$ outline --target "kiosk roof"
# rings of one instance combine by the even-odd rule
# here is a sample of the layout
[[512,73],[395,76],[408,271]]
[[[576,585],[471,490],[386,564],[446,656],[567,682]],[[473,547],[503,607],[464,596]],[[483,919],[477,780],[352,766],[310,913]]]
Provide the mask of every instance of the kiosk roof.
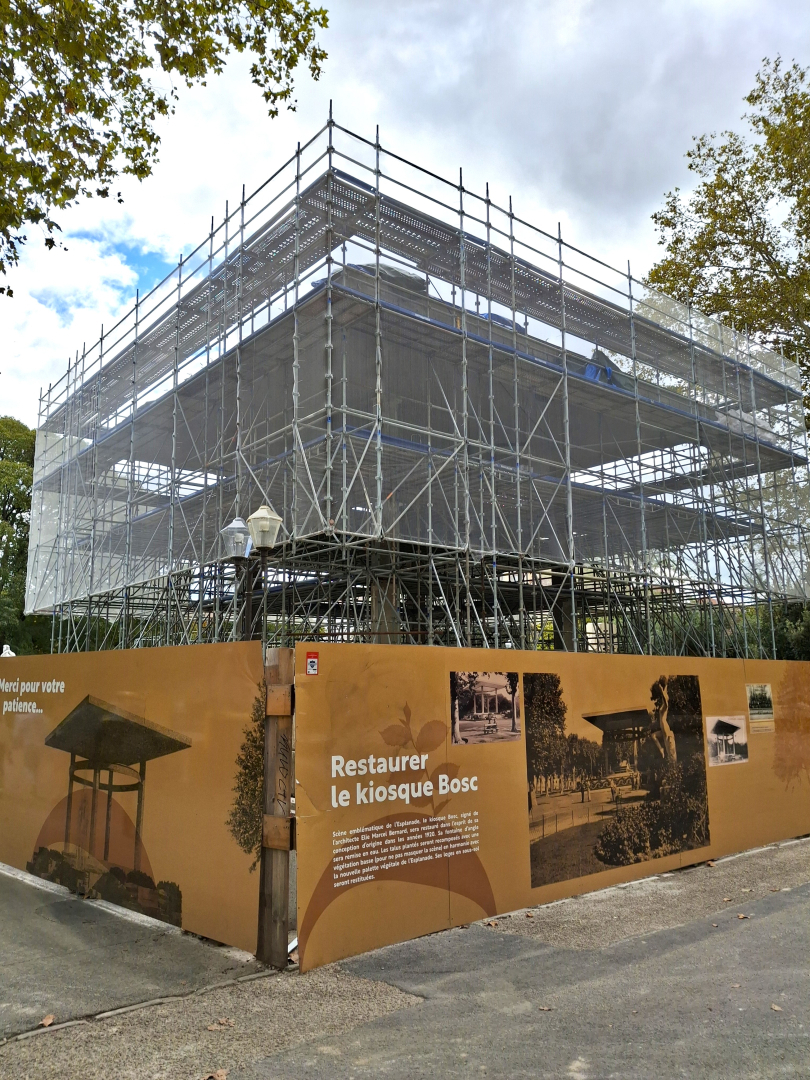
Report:
[[583,714],[584,719],[598,728],[606,735],[613,735],[623,731],[649,730],[651,723],[651,718],[647,708],[634,708],[603,713],[589,714]]
[[191,741],[188,737],[137,716],[125,712],[107,703],[87,695],[45,739],[45,745],[84,757],[93,762],[129,765],[167,755],[191,747]]

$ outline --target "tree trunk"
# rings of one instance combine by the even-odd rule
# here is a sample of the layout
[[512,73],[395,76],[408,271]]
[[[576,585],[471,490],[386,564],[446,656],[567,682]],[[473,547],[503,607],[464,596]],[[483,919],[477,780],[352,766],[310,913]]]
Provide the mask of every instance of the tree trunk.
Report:
[[451,742],[454,744],[460,744],[461,742],[459,722],[459,708],[458,697],[456,697],[453,704],[451,727]]

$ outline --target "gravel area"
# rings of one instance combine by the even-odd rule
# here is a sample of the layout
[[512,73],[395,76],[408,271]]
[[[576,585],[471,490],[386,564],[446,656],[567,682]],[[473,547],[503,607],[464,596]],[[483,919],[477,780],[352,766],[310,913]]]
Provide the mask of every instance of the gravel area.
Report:
[[346,1032],[373,1019],[419,1004],[421,999],[385,984],[350,975],[333,966],[302,975],[291,972],[195,995],[179,1001],[153,1006],[103,1020],[96,1020],[0,1046],[0,1076],[7,1080],[62,1080],[66,1077],[97,1080],[200,1080],[219,1071],[218,1080],[231,1071],[295,1045]]
[[605,947],[627,939],[677,927],[719,911],[734,909],[735,913],[747,913],[746,904],[774,892],[793,888],[810,881],[810,838],[803,838],[715,860],[715,865],[704,864],[507,915],[483,923],[497,931],[529,937],[556,947],[585,950]]

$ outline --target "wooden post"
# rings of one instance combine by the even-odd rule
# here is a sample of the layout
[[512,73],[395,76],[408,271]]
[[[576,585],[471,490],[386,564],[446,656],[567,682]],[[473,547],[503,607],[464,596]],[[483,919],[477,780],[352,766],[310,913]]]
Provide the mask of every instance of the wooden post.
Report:
[[289,914],[289,852],[294,840],[294,830],[291,818],[291,800],[293,793],[292,717],[293,709],[294,650],[287,648],[267,649],[265,676],[267,687],[264,764],[264,820],[261,858],[257,957],[261,962],[281,970],[287,967]]

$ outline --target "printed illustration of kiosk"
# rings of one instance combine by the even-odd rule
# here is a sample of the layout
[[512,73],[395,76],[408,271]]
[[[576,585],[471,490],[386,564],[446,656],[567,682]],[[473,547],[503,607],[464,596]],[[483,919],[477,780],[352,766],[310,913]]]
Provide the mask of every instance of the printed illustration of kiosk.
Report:
[[[45,745],[70,753],[65,829],[65,850],[69,848],[74,784],[92,789],[88,849],[91,858],[99,858],[106,863],[109,857],[111,816],[114,793],[137,792],[137,804],[133,861],[135,872],[141,869],[144,798],[147,761],[191,748],[191,740],[183,735],[126,712],[88,695],[61,722],[45,739]],[[98,797],[100,789],[106,793],[106,818],[103,853],[98,853],[96,841]],[[106,781],[102,786],[101,773],[107,773]],[[121,778],[121,782],[115,783],[116,776]]]

